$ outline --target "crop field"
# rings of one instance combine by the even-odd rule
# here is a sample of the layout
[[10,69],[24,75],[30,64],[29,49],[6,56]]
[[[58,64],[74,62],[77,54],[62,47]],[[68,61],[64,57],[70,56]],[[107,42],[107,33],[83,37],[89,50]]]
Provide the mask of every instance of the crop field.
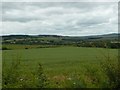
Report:
[[[33,74],[38,68],[39,63],[42,65],[45,76],[46,74],[47,79],[50,83],[51,84],[47,87],[58,88],[64,88],[69,87],[67,88],[76,87],[74,88],[81,87],[94,88],[105,87],[109,87],[108,84],[108,79],[104,72],[103,73],[102,68],[100,64],[106,60],[106,57],[114,58],[112,60],[113,62],[117,62],[113,60],[117,60],[118,54],[118,50],[116,49],[91,48],[75,47],[70,47],[66,46],[68,47],[47,48],[41,48],[23,49],[3,50],[2,56],[3,60],[3,73],[7,71],[11,66],[13,62],[20,61],[20,69],[16,70],[19,72],[16,72],[22,75],[21,77],[26,84],[25,83],[24,87],[36,87],[35,85],[35,81],[34,79],[30,80],[27,79],[34,78],[32,75],[35,75]],[[9,86],[8,84],[8,87],[14,87],[15,85],[17,88],[17,85],[12,84]],[[7,86],[4,85],[4,87],[7,87]],[[20,87],[19,84],[18,87]],[[24,80],[25,78],[25,82]]]

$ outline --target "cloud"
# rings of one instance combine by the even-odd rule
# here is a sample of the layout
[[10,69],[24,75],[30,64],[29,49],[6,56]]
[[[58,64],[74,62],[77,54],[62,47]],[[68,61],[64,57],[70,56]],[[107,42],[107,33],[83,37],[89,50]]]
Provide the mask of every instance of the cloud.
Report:
[[117,3],[101,2],[77,2],[72,3],[70,2],[50,2],[44,3],[46,2],[34,3],[15,3],[17,2],[13,3],[7,2],[8,3],[3,3],[3,10],[2,15],[3,19],[3,34],[49,34],[66,35],[75,36],[75,35],[79,36],[83,35],[102,34],[106,33],[117,32],[117,23],[118,16],[117,7]]
[[120,0],[3,0],[3,2],[118,2]]

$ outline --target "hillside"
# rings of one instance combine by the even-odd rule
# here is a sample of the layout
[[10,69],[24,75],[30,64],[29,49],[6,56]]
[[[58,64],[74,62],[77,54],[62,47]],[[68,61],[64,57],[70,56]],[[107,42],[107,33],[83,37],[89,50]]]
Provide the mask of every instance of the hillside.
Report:
[[51,35],[12,35],[2,36],[2,44],[15,44],[30,45],[71,45],[75,46],[90,47],[106,47],[107,44],[107,47],[111,45],[111,43],[118,43],[117,46],[117,48],[119,43],[118,38],[120,35],[120,34],[115,33],[113,34],[98,35],[90,36],[67,36]]

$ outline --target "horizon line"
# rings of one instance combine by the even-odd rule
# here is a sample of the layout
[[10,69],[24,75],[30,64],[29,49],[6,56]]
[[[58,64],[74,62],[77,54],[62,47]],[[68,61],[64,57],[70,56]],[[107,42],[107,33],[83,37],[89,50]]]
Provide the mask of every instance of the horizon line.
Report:
[[24,36],[48,36],[46,35],[51,36],[63,36],[74,37],[78,37],[91,36],[96,36],[103,35],[116,34],[120,34],[119,32],[117,33],[109,33],[105,34],[107,33],[103,34],[99,34],[87,35],[81,35],[83,36],[78,35],[80,36],[76,35],[77,36],[69,35],[65,35],[53,34],[12,34],[0,35],[0,37],[7,36],[21,36],[19,35]]

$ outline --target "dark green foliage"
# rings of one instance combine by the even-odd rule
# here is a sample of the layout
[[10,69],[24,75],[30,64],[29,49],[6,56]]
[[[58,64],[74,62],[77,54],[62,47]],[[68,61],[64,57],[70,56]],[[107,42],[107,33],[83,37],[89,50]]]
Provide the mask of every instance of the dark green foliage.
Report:
[[27,47],[24,49],[29,49]]
[[108,48],[118,48],[119,50],[120,46],[120,43],[108,43]]
[[2,47],[2,50],[10,50],[6,47]]

